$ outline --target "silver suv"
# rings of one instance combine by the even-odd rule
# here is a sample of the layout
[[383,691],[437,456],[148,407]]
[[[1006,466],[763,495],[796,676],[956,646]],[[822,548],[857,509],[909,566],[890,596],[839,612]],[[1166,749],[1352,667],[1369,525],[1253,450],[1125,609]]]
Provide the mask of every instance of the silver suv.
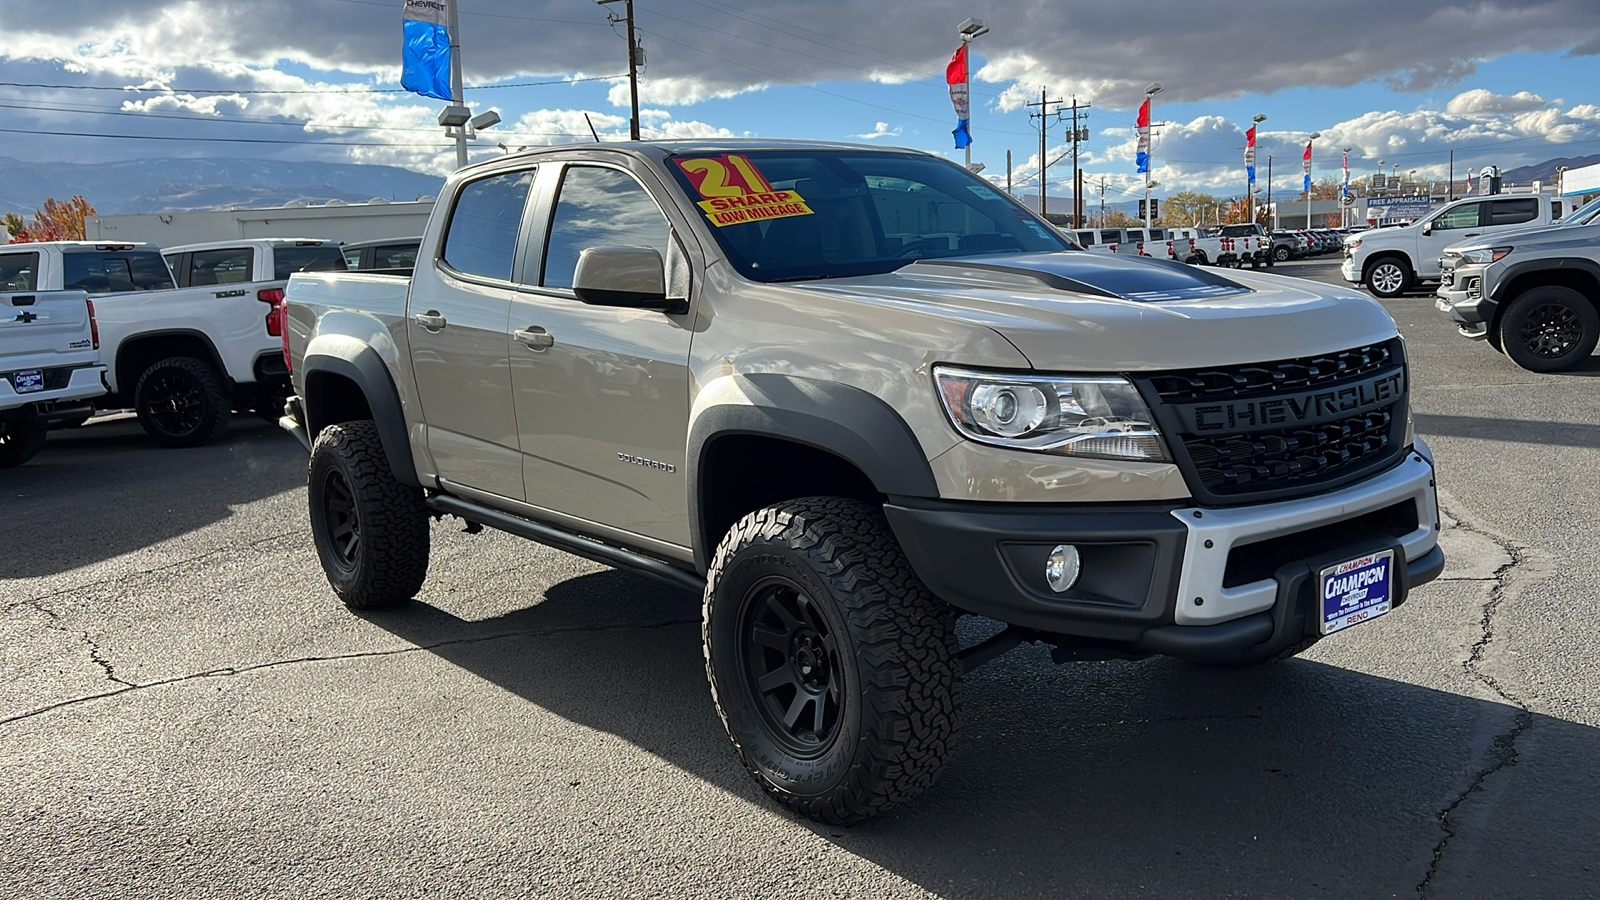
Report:
[[[311,448],[308,497],[312,537],[334,592],[353,608],[406,604],[427,576],[430,516],[452,515],[675,584],[703,597],[705,659],[715,705],[747,769],[774,798],[805,815],[836,823],[866,818],[921,793],[950,758],[962,673],[1025,641],[1049,644],[1057,661],[1165,656],[1222,664],[1262,663],[1389,612],[1442,569],[1432,457],[1410,428],[1405,347],[1382,307],[1354,291],[1262,274],[1222,274],[1172,261],[1081,252],[1051,225],[957,164],[914,151],[798,142],[665,142],[554,147],[468,167],[451,176],[424,233],[411,279],[360,273],[296,274],[288,284],[287,348],[296,392],[283,423]],[[960,615],[988,616],[1009,627],[963,648],[953,626]]]

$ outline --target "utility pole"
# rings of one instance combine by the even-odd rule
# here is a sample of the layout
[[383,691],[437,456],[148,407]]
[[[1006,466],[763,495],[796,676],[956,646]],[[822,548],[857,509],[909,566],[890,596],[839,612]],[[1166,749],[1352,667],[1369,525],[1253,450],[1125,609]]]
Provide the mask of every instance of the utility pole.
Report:
[[[1049,118],[1053,113],[1057,121],[1061,121],[1062,117],[1059,107],[1065,105],[1063,100],[1047,100],[1047,89],[1041,87],[1041,99],[1039,103],[1030,103],[1025,106],[1039,108],[1039,113],[1029,113],[1030,118],[1038,118],[1040,134],[1039,162],[1040,198],[1040,213],[1043,217],[1047,212],[1047,142]],[[1051,105],[1058,107],[1052,114]]]
[[[1074,95],[1071,106],[1072,116],[1071,137],[1073,165],[1073,222],[1075,227],[1083,227],[1084,213],[1084,205],[1082,175],[1079,163],[1079,139],[1087,136],[1079,125],[1079,112],[1080,108],[1086,111],[1092,104],[1086,102],[1080,105]],[[1087,120],[1087,111],[1083,118]]]
[[1271,191],[1272,193],[1272,175],[1273,157],[1269,153],[1267,172],[1267,185],[1266,202],[1269,210],[1270,230],[1276,230],[1278,222],[1275,209],[1272,206]]
[[1105,176],[1101,176],[1100,183],[1100,200],[1099,221],[1100,227],[1104,228],[1106,223],[1105,216],[1105,203],[1106,183]]
[[1012,196],[1012,151],[1008,149],[1006,152],[1006,191],[1008,196]]
[[[630,140],[637,141],[641,140],[637,66],[639,55],[639,49],[635,33],[633,0],[621,0],[625,5],[626,34],[629,51],[629,78],[631,103]],[[601,5],[617,2],[620,0],[595,0]],[[608,18],[614,25],[618,20],[614,15],[608,13]],[[453,2],[451,8],[453,17],[455,6]]]
[[1453,202],[1454,198],[1453,193],[1453,149],[1449,151],[1449,169],[1447,193],[1447,202]]

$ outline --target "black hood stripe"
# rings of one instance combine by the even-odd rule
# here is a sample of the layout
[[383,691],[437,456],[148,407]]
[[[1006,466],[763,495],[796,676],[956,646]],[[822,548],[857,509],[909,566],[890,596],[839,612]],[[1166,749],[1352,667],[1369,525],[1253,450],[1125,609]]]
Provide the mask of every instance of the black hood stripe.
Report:
[[967,259],[923,259],[900,270],[904,274],[914,274],[921,269],[961,269],[975,272],[990,271],[1031,278],[1057,290],[1143,302],[1169,302],[1215,298],[1253,292],[1250,288],[1207,270],[1176,261],[1092,254],[1081,250],[1056,253],[1018,254]]

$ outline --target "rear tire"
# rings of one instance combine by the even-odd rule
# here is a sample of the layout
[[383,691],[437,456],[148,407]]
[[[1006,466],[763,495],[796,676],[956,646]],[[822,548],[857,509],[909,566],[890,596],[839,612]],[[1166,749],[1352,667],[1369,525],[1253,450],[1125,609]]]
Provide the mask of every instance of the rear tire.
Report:
[[1285,262],[1289,260],[1291,256],[1289,247],[1281,246],[1274,249],[1273,254],[1273,258],[1279,262]]
[[134,391],[134,405],[140,424],[149,436],[163,446],[175,448],[199,446],[211,440],[226,424],[231,414],[231,403],[214,368],[202,360],[185,357],[175,357],[155,362],[140,375]]
[[717,710],[748,771],[772,797],[803,816],[837,825],[862,821],[919,795],[934,782],[950,753],[957,722],[960,668],[950,609],[930,593],[909,566],[880,510],[856,500],[814,497],[789,501],[745,515],[722,540],[709,570],[704,604],[703,635],[708,677]]
[[45,444],[47,428],[44,424],[31,419],[0,423],[0,469],[9,468],[22,465],[30,460],[40,452]]
[[1500,341],[1507,356],[1524,369],[1544,373],[1567,371],[1580,365],[1590,358],[1600,337],[1600,313],[1592,302],[1575,290],[1560,286],[1550,285],[1529,289],[1510,302],[1500,323]]
[[429,516],[421,489],[400,483],[392,473],[374,421],[358,419],[323,428],[313,445],[309,469],[308,498],[312,535],[325,573],[337,596],[353,610],[390,607],[410,600],[420,589],[427,573],[430,544]]
[[1393,256],[1384,256],[1368,264],[1363,276],[1363,280],[1372,294],[1380,298],[1389,299],[1401,296],[1412,284],[1414,277],[1410,267],[1404,260]]

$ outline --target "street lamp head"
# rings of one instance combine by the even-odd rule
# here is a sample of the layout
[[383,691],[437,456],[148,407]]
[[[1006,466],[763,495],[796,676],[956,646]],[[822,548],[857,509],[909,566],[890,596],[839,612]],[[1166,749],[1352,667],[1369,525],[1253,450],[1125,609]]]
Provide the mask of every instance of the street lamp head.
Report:
[[437,120],[439,125],[447,127],[459,127],[465,125],[471,117],[470,109],[466,106],[456,105],[451,105],[444,108],[439,114]]
[[1268,118],[1265,114],[1258,114],[1253,117],[1252,121],[1258,124]]
[[1152,180],[1153,181],[1148,181],[1145,185],[1146,189],[1151,189],[1157,187],[1160,182]]
[[982,19],[969,18],[962,22],[957,31],[964,41],[969,41],[989,32],[989,28]]
[[1320,132],[1312,132],[1309,137],[1312,141],[1319,138],[1322,136]]
[[500,116],[495,110],[489,110],[470,119],[470,123],[474,130],[482,130],[494,126],[502,121]]
[[1347,153],[1352,152],[1350,151],[1354,148],[1352,147],[1347,147],[1349,146],[1342,148],[1342,152]]
[[1151,83],[1145,90],[1146,96],[1151,96],[1162,91],[1164,87],[1159,83]]

